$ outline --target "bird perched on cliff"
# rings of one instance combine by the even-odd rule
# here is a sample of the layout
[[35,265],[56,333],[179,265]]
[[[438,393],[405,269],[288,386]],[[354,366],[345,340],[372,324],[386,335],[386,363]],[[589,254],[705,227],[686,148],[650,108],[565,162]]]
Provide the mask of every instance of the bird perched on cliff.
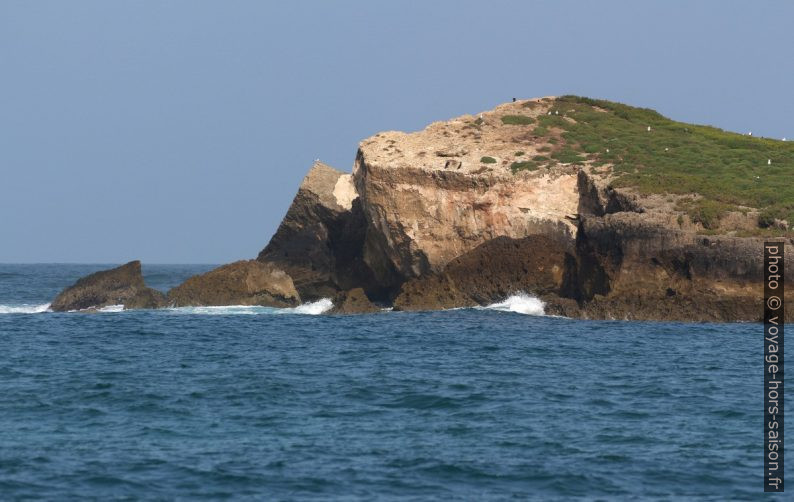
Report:
[[752,131],[749,131],[748,134],[748,136],[752,136]]
[[651,126],[647,126],[647,131],[650,132],[651,130]]
[[559,115],[559,111],[557,110],[555,110],[555,115]]
[[771,159],[768,159],[768,165],[771,165],[772,164]]
[[512,99],[512,102],[516,102],[516,98],[514,96]]

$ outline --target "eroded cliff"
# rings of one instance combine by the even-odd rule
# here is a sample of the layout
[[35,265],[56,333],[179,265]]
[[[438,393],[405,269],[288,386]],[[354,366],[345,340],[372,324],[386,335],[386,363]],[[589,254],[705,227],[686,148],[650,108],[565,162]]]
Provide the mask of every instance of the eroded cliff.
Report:
[[[424,310],[488,304],[522,291],[542,297],[549,313],[585,318],[735,321],[761,319],[763,241],[774,238],[792,253],[794,206],[794,143],[747,137],[709,127],[674,122],[651,110],[572,96],[515,101],[476,115],[465,115],[410,133],[392,131],[376,134],[360,143],[351,175],[316,161],[306,176],[277,231],[255,262],[241,262],[187,281],[168,295],[175,304],[217,304],[228,301],[286,305],[327,297],[335,299],[337,312],[366,312],[392,305],[396,310]],[[786,267],[788,291],[794,291],[794,259]],[[252,290],[235,282],[251,282],[252,273],[258,278]],[[789,318],[794,318],[794,305],[788,304]]]

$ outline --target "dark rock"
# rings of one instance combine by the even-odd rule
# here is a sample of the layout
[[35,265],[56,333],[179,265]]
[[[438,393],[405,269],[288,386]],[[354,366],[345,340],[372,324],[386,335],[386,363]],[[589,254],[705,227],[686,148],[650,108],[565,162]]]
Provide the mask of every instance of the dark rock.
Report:
[[[719,321],[757,321],[763,318],[763,239],[725,236],[704,236],[655,222],[643,214],[622,212],[603,216],[590,216],[583,218],[578,231],[575,257],[569,261],[561,294],[578,302],[575,316],[594,319]],[[794,268],[787,263],[786,277],[794,277]],[[791,253],[794,249],[787,243],[786,252]],[[788,288],[794,287],[794,283],[786,282]]]
[[566,252],[570,250],[571,244],[542,235],[535,235],[520,239],[500,237],[491,240],[449,262],[440,273],[432,273],[409,280],[404,283],[394,303],[395,310],[432,310],[488,304],[502,300],[514,293],[525,292],[539,295],[559,292],[564,276]]
[[338,293],[333,299],[334,307],[329,313],[340,314],[356,314],[380,312],[381,309],[371,302],[362,288],[356,288],[348,291]]
[[238,305],[256,305],[276,307],[290,307],[300,304],[300,297],[294,287],[292,279],[284,272],[271,264],[251,260],[237,262],[219,267],[206,273],[188,278],[185,282],[169,291],[167,299],[169,304],[175,306],[215,306]]
[[305,301],[312,301],[326,297],[332,297],[338,292],[361,286],[370,290],[373,283],[372,274],[362,259],[362,252],[366,231],[366,223],[351,177],[317,161],[303,181],[286,215],[269,243],[260,253],[257,260],[272,263],[286,272],[291,277],[298,292]]
[[76,310],[97,309],[111,305],[124,305],[125,309],[156,308],[165,306],[165,296],[159,291],[146,287],[141,272],[141,262],[136,260],[116,268],[109,270],[97,272],[80,279],[73,285],[62,291],[53,301],[50,307],[53,311],[69,311]]

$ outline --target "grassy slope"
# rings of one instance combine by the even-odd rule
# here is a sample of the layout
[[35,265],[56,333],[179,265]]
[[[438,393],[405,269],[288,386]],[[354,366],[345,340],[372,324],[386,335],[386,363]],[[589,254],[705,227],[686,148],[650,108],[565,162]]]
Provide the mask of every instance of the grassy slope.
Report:
[[614,186],[635,187],[640,193],[699,194],[703,198],[683,208],[707,227],[714,226],[721,215],[740,206],[756,208],[762,211],[761,223],[765,224],[776,218],[786,219],[794,225],[794,143],[748,136],[724,131],[718,128],[681,123],[664,117],[653,110],[633,107],[617,103],[574,96],[564,96],[557,99],[553,109],[560,114],[539,116],[534,132],[540,136],[552,136],[561,129],[564,146],[551,155],[550,163],[558,162],[575,163],[590,160],[594,166],[609,164],[613,166]]

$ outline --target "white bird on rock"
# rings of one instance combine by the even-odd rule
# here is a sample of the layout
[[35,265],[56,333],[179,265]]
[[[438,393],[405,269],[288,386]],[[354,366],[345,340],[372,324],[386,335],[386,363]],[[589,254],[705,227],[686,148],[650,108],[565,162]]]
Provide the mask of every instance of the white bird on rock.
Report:
[[768,159],[768,165],[771,165],[772,164],[771,159]]

